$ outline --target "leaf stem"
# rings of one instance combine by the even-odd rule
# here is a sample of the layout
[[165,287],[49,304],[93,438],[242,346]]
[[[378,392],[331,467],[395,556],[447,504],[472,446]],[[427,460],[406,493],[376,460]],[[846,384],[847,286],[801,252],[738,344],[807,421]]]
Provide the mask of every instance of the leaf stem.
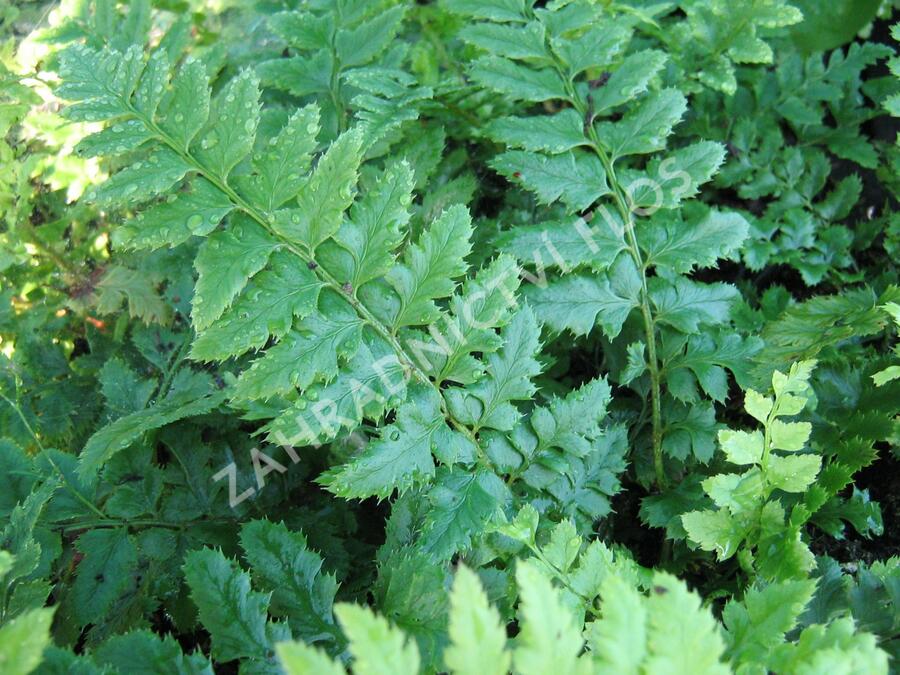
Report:
[[51,528],[63,532],[111,527],[155,527],[178,530],[206,523],[215,524],[234,523],[235,518],[197,519],[177,522],[152,519],[122,519],[105,517],[101,519],[79,521],[71,523],[55,523]]
[[626,242],[639,274],[641,283],[640,300],[640,307],[647,344],[648,358],[647,364],[651,382],[651,405],[652,445],[655,471],[657,483],[660,488],[666,488],[667,482],[663,461],[662,444],[661,386],[661,377],[657,352],[655,324],[650,303],[646,272],[647,267],[642,258],[634,227],[633,213],[627,206],[621,185],[617,181],[612,163],[601,148],[595,130],[592,125],[589,130],[594,149],[603,164],[613,186],[616,204],[625,225]]
[[16,412],[26,429],[34,439],[41,453],[50,465],[59,475],[62,482],[70,492],[92,512],[105,519],[107,518],[103,512],[72,485],[68,478],[43,445],[40,439],[24,415],[20,407],[0,391],[0,397]]
[[663,460],[662,443],[662,420],[661,409],[662,381],[657,353],[655,322],[653,317],[647,281],[647,266],[642,257],[635,230],[635,224],[632,210],[629,206],[625,190],[617,179],[612,160],[604,149],[593,124],[588,107],[580,100],[570,78],[563,72],[563,65],[554,55],[554,63],[558,74],[564,81],[569,101],[575,109],[586,121],[585,130],[590,146],[601,162],[612,190],[614,202],[622,220],[628,251],[634,262],[640,278],[640,308],[646,340],[648,356],[647,366],[651,382],[651,438],[655,476],[659,489],[665,489],[668,483]]

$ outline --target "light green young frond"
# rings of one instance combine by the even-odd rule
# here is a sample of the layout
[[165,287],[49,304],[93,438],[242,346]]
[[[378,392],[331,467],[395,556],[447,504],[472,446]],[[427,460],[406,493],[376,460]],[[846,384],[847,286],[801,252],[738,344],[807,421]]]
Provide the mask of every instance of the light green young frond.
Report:
[[449,671],[454,675],[507,675],[511,664],[511,655],[506,650],[506,630],[495,608],[491,607],[476,573],[463,566],[458,566],[450,596],[450,617],[448,631],[450,643],[444,653],[444,661]]
[[349,640],[349,649],[353,659],[353,671],[359,675],[418,675],[420,662],[418,649],[414,641],[408,638],[398,629],[366,607],[344,603],[335,606],[335,612],[345,633]]

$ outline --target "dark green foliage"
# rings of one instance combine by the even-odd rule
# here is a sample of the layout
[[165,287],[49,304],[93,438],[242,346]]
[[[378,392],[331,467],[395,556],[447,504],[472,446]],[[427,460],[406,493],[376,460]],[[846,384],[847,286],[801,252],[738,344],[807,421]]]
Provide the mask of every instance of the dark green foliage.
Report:
[[900,115],[900,66],[888,36],[889,1],[873,24],[870,3],[836,2],[826,11],[801,0],[679,0],[671,3],[507,0],[281,0],[210,5],[142,0],[72,0],[53,10],[44,1],[0,9],[0,581],[0,673],[392,673],[887,673],[898,651],[900,604],[894,522],[900,378],[897,358],[900,149],[889,117]]

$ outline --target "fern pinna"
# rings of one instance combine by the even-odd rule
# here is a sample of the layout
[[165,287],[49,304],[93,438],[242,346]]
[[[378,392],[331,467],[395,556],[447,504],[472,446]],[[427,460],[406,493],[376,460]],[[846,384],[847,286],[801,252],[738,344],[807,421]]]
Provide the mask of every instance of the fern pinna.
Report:
[[512,258],[500,254],[467,279],[473,223],[465,206],[451,205],[415,236],[408,230],[415,183],[413,168],[402,160],[363,165],[377,140],[411,114],[388,123],[375,102],[321,151],[320,109],[312,103],[287,114],[281,126],[266,123],[257,76],[247,70],[233,76],[212,96],[206,67],[198,60],[133,47],[123,52],[76,45],[61,53],[61,95],[72,102],[65,112],[71,119],[108,122],[106,127],[81,143],[85,151],[121,158],[122,169],[85,196],[100,205],[134,212],[116,234],[118,245],[139,250],[180,245],[200,236],[191,317],[196,333],[189,355],[196,361],[227,361],[233,369],[223,391],[176,393],[147,409],[121,418],[93,436],[81,456],[78,475],[90,482],[113,456],[149,429],[226,404],[238,414],[264,422],[265,438],[293,455],[294,447],[319,446],[352,433],[367,444],[319,477],[319,483],[344,498],[386,497],[415,489],[428,505],[418,547],[441,560],[472,544],[470,533],[494,519],[518,496],[544,493],[548,506],[590,522],[609,510],[607,497],[618,489],[617,475],[624,469],[625,442],[620,430],[600,428],[611,390],[603,380],[589,382],[570,394],[524,413],[516,403],[532,399],[539,372],[540,328],[533,309],[517,300],[518,270]]

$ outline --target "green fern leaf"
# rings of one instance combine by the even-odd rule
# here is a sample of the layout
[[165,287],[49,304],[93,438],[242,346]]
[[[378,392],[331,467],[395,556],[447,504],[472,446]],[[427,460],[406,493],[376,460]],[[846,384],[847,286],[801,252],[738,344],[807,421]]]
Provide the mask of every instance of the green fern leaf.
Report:
[[501,351],[487,356],[487,372],[484,378],[464,389],[455,388],[446,391],[446,397],[451,410],[457,419],[477,429],[484,427],[505,431],[512,431],[521,414],[511,402],[530,399],[536,390],[531,379],[542,371],[540,364],[535,358],[540,348],[539,330],[535,316],[529,307],[525,306],[518,311],[502,333],[503,345]]
[[105,128],[98,132],[85,137],[76,146],[75,151],[79,156],[87,158],[103,155],[116,156],[130,152],[138,148],[152,138],[152,134],[148,131],[143,123],[137,120],[128,120]]
[[546,269],[559,269],[564,273],[585,265],[596,271],[602,271],[611,266],[621,252],[627,250],[619,220],[589,225],[583,218],[572,217],[561,221],[552,221],[530,225],[521,225],[501,233],[496,242],[501,249],[513,255],[524,264],[534,265],[539,275]]
[[653,578],[653,591],[647,600],[648,628],[648,655],[645,665],[647,672],[656,672],[661,669],[685,675],[698,672],[725,675],[730,670],[721,660],[724,650],[724,646],[717,623],[709,611],[703,608],[700,597],[671,575],[657,571]]
[[391,139],[390,134],[404,123],[417,119],[423,103],[433,95],[433,91],[430,87],[420,86],[415,78],[404,71],[394,68],[369,66],[344,72],[342,80],[361,92],[352,98],[351,103],[367,138],[365,143],[367,148],[383,139]]
[[242,372],[232,392],[233,398],[247,400],[266,399],[272,396],[285,394],[296,388],[302,390],[319,380],[330,380],[337,374],[340,361],[349,359],[355,354],[360,342],[363,323],[354,309],[342,298],[330,291],[324,291],[319,298],[319,311],[301,321],[276,345],[269,349],[248,368]]
[[546,288],[535,286],[526,287],[524,294],[539,320],[555,332],[571,331],[574,335],[587,335],[598,322],[608,337],[614,338],[619,334],[630,311],[639,305],[640,279],[630,258],[624,255],[619,257],[607,274],[600,274],[593,276],[569,275],[548,284]]
[[739,384],[745,387],[751,383],[750,373],[754,357],[761,351],[763,344],[759,338],[742,339],[739,335],[711,333],[691,336],[666,334],[661,351],[667,374],[667,389],[677,400],[692,404],[699,400],[697,385],[712,399],[721,403],[728,397],[728,379],[725,369],[730,370]]
[[728,320],[731,305],[738,297],[738,289],[728,284],[701,284],[682,277],[678,277],[671,283],[654,279],[650,286],[650,297],[657,310],[657,321],[671,325],[681,332],[691,334],[698,333],[701,325],[714,325],[724,323]]
[[511,117],[501,118],[490,123],[487,130],[492,138],[509,146],[533,152],[544,151],[553,154],[558,154],[589,143],[583,132],[583,121],[575,110],[569,108],[551,116]]
[[702,141],[676,150],[663,159],[655,158],[649,162],[645,172],[629,170],[622,171],[620,177],[622,183],[629,186],[629,196],[633,207],[647,209],[673,209],[678,207],[683,201],[696,195],[701,185],[709,181],[724,161],[725,149],[721,144],[709,141]]
[[152,394],[156,390],[158,383],[154,378],[142,378],[122,360],[114,357],[105,363],[99,374],[101,389],[107,408],[113,416],[117,417],[135,412],[145,408]]
[[714,267],[718,260],[731,258],[745,241],[749,233],[749,224],[743,216],[737,213],[711,210],[696,223],[685,222],[680,216],[668,211],[661,211],[643,227],[638,230],[638,237],[642,248],[646,253],[645,263],[671,269],[680,274],[687,274],[695,268]]
[[134,670],[136,663],[140,663],[145,672],[150,673],[173,672],[188,675],[213,675],[212,664],[199,650],[189,655],[185,655],[177,641],[171,636],[160,637],[148,630],[136,630],[123,635],[117,635],[102,643],[94,654],[94,658],[100,663],[122,671]]
[[607,84],[594,95],[594,110],[596,114],[603,114],[633,99],[646,90],[651,79],[662,70],[667,59],[665,53],[655,50],[644,50],[632,54],[626,57],[618,68],[614,71]]
[[310,269],[299,264],[297,258],[285,252],[279,251],[274,254],[267,268],[252,278],[243,292],[223,315],[197,336],[192,347],[191,358],[198,360],[222,360],[242,354],[250,349],[262,347],[272,335],[281,339],[291,328],[295,317],[304,318],[314,310],[323,284]]
[[520,596],[519,611],[522,623],[520,632],[516,639],[513,660],[516,672],[526,675],[541,675],[549,672],[578,673],[577,661],[583,645],[583,641],[576,626],[573,612],[563,604],[559,594],[534,564],[527,561],[520,561],[516,567],[516,578]]
[[633,111],[628,112],[619,122],[604,122],[597,125],[597,134],[601,141],[609,150],[613,161],[629,155],[654,153],[665,149],[667,138],[681,119],[687,107],[687,102],[683,94],[678,90],[669,88],[648,94]]
[[611,388],[604,379],[595,379],[568,393],[565,398],[553,398],[548,405],[535,408],[530,417],[530,425],[536,436],[537,442],[533,450],[529,450],[530,457],[539,462],[546,461],[548,467],[558,471],[559,467],[541,456],[554,450],[579,457],[587,456],[592,450],[592,442],[603,434],[598,424],[605,416],[611,397]]
[[79,103],[69,106],[65,112],[67,118],[77,121],[101,121],[122,115],[127,111],[127,102],[137,86],[143,67],[143,51],[141,47],[132,47],[124,53],[114,50],[98,51],[82,45],[74,45],[60,54],[60,74],[64,81],[57,91],[62,98],[78,99]]
[[397,163],[389,166],[385,172],[364,196],[353,204],[348,219],[344,221],[334,238],[338,246],[329,248],[323,246],[320,256],[321,263],[335,277],[350,284],[355,289],[376,278],[383,276],[391,267],[395,260],[393,252],[403,240],[403,230],[410,220],[409,208],[412,201],[413,175],[408,163]]
[[378,13],[368,20],[363,21],[355,28],[338,32],[335,38],[334,46],[340,63],[346,67],[354,67],[364,65],[368,63],[387,48],[399,30],[406,10],[404,6],[398,5]]
[[205,396],[199,396],[193,391],[186,391],[179,393],[174,393],[151,407],[120,418],[93,434],[84,447],[79,458],[78,474],[83,480],[92,481],[105,463],[117,453],[131,445],[146,432],[185,418],[205,414],[213,410],[222,403],[225,397],[223,393],[218,392]]
[[280,664],[287,675],[346,675],[346,671],[340,663],[334,661],[323,651],[300,642],[283,642],[276,645],[276,650]]
[[[333,59],[332,55],[325,51],[320,51],[307,58],[296,56],[276,59],[262,62],[257,66],[257,70],[264,84],[273,86],[299,97],[303,97],[315,94],[328,93],[332,84],[328,73],[332,70]],[[298,12],[298,20],[308,20],[308,14]]]
[[269,140],[263,151],[253,156],[253,175],[242,183],[242,192],[252,204],[267,212],[271,212],[296,196],[303,184],[312,159],[312,153],[316,149],[319,130],[319,109],[312,104],[298,110],[291,116],[277,135]]
[[512,100],[538,103],[549,100],[566,98],[566,92],[563,80],[558,73],[550,69],[533,69],[499,56],[486,56],[475,61],[470,68],[471,77],[482,86],[492,89]]
[[304,245],[309,252],[314,252],[319,245],[338,231],[345,211],[352,203],[360,164],[362,160],[362,134],[357,130],[352,130],[341,135],[320,159],[314,171],[301,185],[297,207],[285,209],[276,213],[274,225],[277,232],[291,241]]
[[362,453],[348,464],[324,474],[318,481],[334,493],[347,498],[388,497],[395,489],[401,494],[413,486],[433,477],[435,469],[432,453],[450,461],[471,460],[474,454],[472,443],[459,433],[448,428],[441,410],[439,396],[431,388],[417,387],[410,388],[407,401],[398,408],[396,422],[383,428],[379,439],[368,444]]
[[520,183],[527,189],[535,193],[540,203],[547,204],[560,200],[574,211],[581,211],[588,208],[601,197],[611,193],[602,164],[593,154],[572,151],[550,157],[521,151],[508,151],[491,160],[491,166],[513,183]]
[[526,10],[526,0],[488,0],[484,2],[477,0],[448,0],[447,5],[453,12],[480,19],[486,19],[499,22],[525,23],[527,19]]
[[406,372],[395,351],[388,342],[370,331],[364,331],[362,340],[354,356],[334,380],[326,384],[318,384],[308,389],[298,401],[286,409],[265,428],[271,441],[281,444],[300,445],[317,445],[333,439],[343,429],[354,429],[365,419],[377,420],[388,405],[395,408],[406,395]]
[[[560,37],[554,37],[551,41],[554,51],[563,61],[573,77],[593,68],[603,68],[616,61],[625,51],[632,37],[633,30],[628,20],[616,16],[604,15],[601,21],[592,16],[580,23],[579,28],[586,25],[586,29]],[[594,8],[581,4],[578,9],[594,10]]]
[[214,659],[223,662],[244,658],[263,664],[270,658],[273,638],[284,639],[290,636],[276,624],[268,624],[267,619],[269,596],[252,590],[249,574],[241,570],[236,562],[227,558],[219,551],[208,549],[189,552],[185,559],[184,574],[201,621],[212,637],[211,653]]
[[515,307],[515,293],[519,284],[518,268],[513,259],[507,256],[500,256],[465,282],[461,292],[453,296],[450,301],[450,313],[445,316],[441,339],[436,341],[441,348],[435,363],[429,361],[426,371],[437,373],[436,377],[439,382],[451,381],[462,384],[469,384],[479,379],[483,372],[483,363],[472,354],[479,353],[483,355],[496,351],[503,342],[494,329],[506,326]]
[[[151,118],[155,117],[161,103],[164,99],[170,76],[170,58],[165,49],[159,48],[150,55],[134,95],[134,104],[136,109],[143,114]],[[200,112],[204,106],[204,93],[206,97],[208,111],[208,93],[201,91],[197,98],[187,99],[198,109],[196,113],[191,109],[191,113],[200,117]],[[198,130],[206,120],[207,112],[197,126]],[[173,97],[171,105],[179,105],[174,99],[178,97]],[[192,60],[190,56],[184,61]]]
[[578,523],[580,527],[585,527],[610,513],[612,509],[612,500],[622,489],[620,478],[627,466],[628,442],[626,431],[620,424],[609,428],[593,441],[590,451],[582,456],[576,451],[567,453],[562,464],[557,461],[547,461],[549,452],[539,456],[532,469],[545,461],[547,466],[561,466],[563,475],[555,474],[548,483],[548,474],[553,472],[543,466],[542,476],[537,480],[535,473],[530,471],[525,475],[526,482],[533,486],[539,485],[556,500],[561,512]]
[[503,480],[492,472],[484,470],[468,471],[448,469],[441,469],[427,495],[429,505],[418,544],[421,550],[438,560],[445,561],[457,553],[470,548],[474,533],[486,531],[510,501],[511,495]]
[[253,146],[260,115],[259,98],[259,82],[255,74],[248,70],[232,78],[219,94],[211,107],[212,111],[207,126],[200,134],[196,150],[196,156],[202,165],[215,176],[221,179],[226,179],[232,169],[249,154]]
[[250,278],[266,266],[270,256],[278,246],[277,241],[257,223],[244,216],[238,216],[229,228],[218,231],[205,240],[201,246],[195,261],[198,277],[192,304],[192,319],[197,330],[203,331],[219,318],[245,286]]
[[391,324],[395,330],[402,327],[426,324],[437,319],[439,312],[433,300],[450,296],[456,286],[453,279],[467,272],[466,257],[471,249],[472,223],[467,209],[462,206],[455,206],[444,211],[421,236],[418,242],[409,246],[404,253],[402,264],[392,267],[386,277],[400,298],[400,306]]
[[121,171],[115,174],[97,188],[93,188],[84,195],[86,199],[100,206],[115,204],[120,202],[129,203],[138,203],[167,192],[190,171],[194,168],[175,152],[167,148],[160,148],[155,150],[145,159],[129,165]]
[[763,668],[772,649],[784,641],[785,634],[794,629],[804,608],[812,598],[815,587],[814,582],[805,580],[772,584],[764,588],[750,588],[742,601],[729,601],[723,612],[723,622],[728,632],[729,650],[733,661],[744,664],[757,663]]
[[202,178],[198,178],[192,182],[192,191],[178,194],[174,200],[162,202],[139,214],[136,219],[121,226],[114,231],[113,236],[117,243],[129,248],[138,249],[156,249],[165,246],[174,247],[187,241],[193,236],[203,236],[211,233],[234,208],[233,203],[219,190],[208,181]]
[[630,673],[641,672],[642,664],[647,656],[648,621],[646,601],[639,591],[617,576],[611,574],[603,581],[600,591],[603,609],[602,618],[589,624],[588,641],[595,655],[595,660],[599,667],[611,672]]
[[156,273],[132,269],[123,266],[115,265],[108,269],[101,281],[97,284],[95,301],[98,313],[107,314],[119,311],[123,303],[127,300],[129,316],[139,318],[148,324],[155,323],[165,323],[170,319],[171,310],[160,296],[157,289],[162,280]]
[[537,22],[530,22],[523,26],[506,24],[476,23],[468,25],[459,33],[459,37],[470,44],[492,53],[501,54],[510,59],[546,59],[548,55],[544,42],[544,34],[542,26]]
[[124,529],[103,529],[86,532],[78,538],[77,545],[84,557],[78,567],[78,574],[72,588],[75,616],[82,626],[102,620],[121,594],[131,589],[138,566],[138,556],[134,538]]
[[254,520],[242,526],[240,534],[241,545],[255,577],[271,590],[271,610],[276,616],[286,616],[293,631],[309,643],[325,640],[342,641],[341,637],[332,617],[332,607],[337,586],[334,576],[321,571],[323,559],[308,548],[306,539],[302,533],[289,531],[283,523],[275,524],[265,520]]

